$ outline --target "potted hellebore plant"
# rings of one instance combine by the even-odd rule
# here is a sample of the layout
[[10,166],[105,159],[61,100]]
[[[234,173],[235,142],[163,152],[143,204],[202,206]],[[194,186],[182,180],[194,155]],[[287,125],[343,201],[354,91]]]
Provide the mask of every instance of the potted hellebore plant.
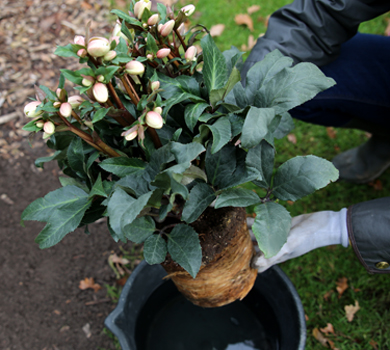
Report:
[[[22,214],[22,220],[36,220],[48,223],[35,239],[41,248],[48,248],[58,243],[70,232],[106,217],[109,231],[115,241],[144,243],[144,259],[150,264],[161,264],[181,292],[195,304],[207,307],[221,306],[243,298],[253,286],[257,272],[249,266],[255,251],[247,228],[245,208],[254,205],[256,216],[253,228],[259,247],[267,258],[276,254],[285,242],[290,228],[291,216],[278,200],[296,200],[336,180],[339,174],[330,162],[312,155],[295,157],[287,161],[274,171],[275,140],[284,137],[294,126],[288,110],[312,98],[335,83],[312,64],[302,63],[293,66],[293,61],[275,50],[249,70],[244,88],[241,82],[242,53],[234,47],[221,53],[204,27],[199,24],[186,31],[184,23],[196,8],[192,5],[185,6],[176,14],[168,7],[159,3],[157,13],[152,13],[150,0],[131,1],[129,13],[113,10],[118,20],[109,39],[91,36],[88,24],[85,36],[76,36],[73,43],[57,48],[56,55],[78,60],[86,66],[76,71],[62,69],[56,92],[42,86],[36,88],[36,99],[25,106],[25,115],[32,120],[23,129],[41,134],[54,153],[49,157],[37,159],[36,166],[42,167],[45,162],[56,160],[65,176],[60,178],[62,187],[31,203]],[[78,94],[69,96],[64,87],[65,80],[72,82]],[[249,181],[258,186],[260,195],[241,186]],[[200,39],[201,52],[193,45]]]

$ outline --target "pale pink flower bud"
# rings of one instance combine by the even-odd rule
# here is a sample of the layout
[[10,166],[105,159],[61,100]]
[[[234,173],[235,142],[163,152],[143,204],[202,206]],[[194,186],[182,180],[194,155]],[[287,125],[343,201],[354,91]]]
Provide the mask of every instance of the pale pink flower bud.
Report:
[[141,19],[144,11],[147,8],[149,11],[151,8],[151,2],[148,0],[139,0],[134,6],[134,15],[139,19]]
[[96,79],[98,82],[104,82],[104,78],[105,79],[103,75],[98,75]]
[[152,110],[155,112],[160,115],[162,114],[162,108],[160,107],[156,107]]
[[83,76],[82,85],[88,87],[88,86],[92,86],[95,81],[95,79],[93,77],[89,76]]
[[195,10],[195,6],[191,4],[190,5],[184,6],[181,10],[187,17],[192,15],[193,14]]
[[163,125],[163,120],[160,114],[159,114],[154,111],[149,111],[146,115],[145,120],[146,124],[150,127],[154,128],[155,129],[161,129]]
[[89,54],[94,57],[101,57],[103,56],[110,51],[110,44],[108,40],[102,37],[94,37],[89,40],[89,41],[87,49]]
[[55,127],[54,123],[50,121],[46,121],[43,126],[43,129],[46,134],[51,135],[55,132]]
[[158,24],[158,25],[157,29],[159,33],[160,32],[163,25],[164,24]]
[[59,99],[61,94],[62,89],[61,88],[57,88],[56,91],[56,95]]
[[110,61],[114,59],[115,58],[117,54],[116,51],[112,51],[114,50],[110,51],[105,55],[104,55],[103,59],[106,61]]
[[152,61],[154,58],[153,54],[147,54],[146,56],[149,61]]
[[58,108],[61,106],[61,102],[57,101],[53,103],[53,107]]
[[93,95],[97,102],[104,103],[108,100],[108,90],[105,84],[99,82],[99,83],[94,84],[92,92],[93,92]]
[[181,36],[184,36],[185,31],[185,27],[184,23],[181,23],[179,27],[178,26],[177,30]]
[[140,62],[135,60],[128,62],[125,67],[125,72],[131,75],[141,75],[144,73],[145,69],[144,65]]
[[185,53],[185,58],[187,62],[194,61],[196,60],[197,48],[194,46],[190,46]]
[[24,112],[26,116],[30,118],[34,118],[44,113],[42,110],[38,111],[36,111],[36,108],[42,103],[39,101],[33,101],[29,103],[24,107]]
[[84,58],[87,54],[87,50],[83,49],[81,49],[77,51],[77,55],[82,58]]
[[66,102],[65,102],[61,104],[60,109],[60,114],[65,117],[67,117],[71,116],[72,112],[72,107],[70,103]]
[[119,46],[120,40],[120,36],[113,36],[112,38],[111,36],[110,42],[115,41],[117,46],[118,44]]
[[121,25],[120,23],[116,23],[113,30],[112,35],[112,37],[119,37],[119,36],[121,32]]
[[159,31],[161,35],[165,37],[169,35],[172,31],[175,25],[175,21],[173,20],[171,20],[162,25],[162,26]]
[[160,88],[160,83],[159,81],[155,81],[151,83],[151,90],[154,91]]
[[159,50],[158,50],[156,54],[157,58],[161,59],[167,57],[171,52],[172,51],[168,48],[164,48]]
[[159,19],[159,14],[155,14],[150,17],[149,18],[147,24],[150,26],[152,26],[158,23],[160,18]]
[[43,128],[44,124],[44,122],[45,121],[39,120],[35,123],[38,128]]
[[134,126],[128,130],[122,133],[121,135],[124,136],[127,141],[130,141],[136,138],[138,133],[138,130],[139,126],[137,125],[135,126]]
[[75,95],[68,98],[68,103],[71,105],[72,109],[79,107],[85,100],[85,99],[78,95]]
[[78,35],[77,34],[74,38],[74,44],[82,46],[85,46],[85,40],[84,36]]
[[58,98],[60,102],[65,102],[67,97],[67,93],[65,89],[58,88],[56,91],[56,95]]

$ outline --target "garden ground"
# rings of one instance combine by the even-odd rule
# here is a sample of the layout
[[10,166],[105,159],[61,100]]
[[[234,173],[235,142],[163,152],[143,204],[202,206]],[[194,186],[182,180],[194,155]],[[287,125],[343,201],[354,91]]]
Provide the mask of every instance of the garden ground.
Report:
[[[31,149],[26,133],[19,130],[25,122],[22,111],[27,98],[33,95],[33,85],[38,83],[55,89],[59,69],[69,62],[52,54],[56,45],[63,45],[71,41],[75,33],[83,33],[83,26],[93,17],[93,32],[103,34],[109,30],[106,18],[109,11],[105,1],[69,0],[33,0],[3,1],[0,20],[0,143],[0,350],[31,350],[115,349],[113,341],[103,332],[103,320],[115,305],[107,296],[106,284],[115,285],[115,275],[106,262],[112,251],[122,253],[109,235],[104,222],[90,226],[90,237],[81,230],[69,235],[56,247],[41,251],[33,241],[43,224],[26,221],[26,229],[20,226],[20,214],[30,202],[58,187],[58,168],[53,164],[47,164],[44,170],[33,167],[34,158],[48,155],[42,140],[35,140]],[[386,276],[370,276],[360,265],[350,248],[327,247],[281,265],[297,287],[308,318],[308,350],[324,348],[318,340],[319,330],[331,322],[335,333],[322,332],[333,344],[328,341],[328,345],[340,349],[390,349],[388,326],[390,319],[390,279]],[[233,44],[240,48],[252,32],[247,28],[235,25],[234,18],[237,13],[246,13],[247,7],[259,3],[263,9],[251,15],[257,33],[264,31],[267,15],[288,1],[284,0],[267,1],[195,0],[200,12],[193,18],[209,27],[221,23],[227,24],[225,30],[215,41],[224,50]],[[297,128],[285,139],[278,142],[278,164],[295,155],[313,154],[330,159],[336,154],[366,140],[368,136],[363,132],[327,129],[297,122]],[[338,182],[296,203],[283,203],[293,216],[320,210],[336,210],[366,200],[390,195],[390,170],[376,182],[359,186]],[[365,24],[363,28],[378,34],[384,33],[386,17],[370,24]],[[103,288],[96,292],[92,289],[80,290],[79,283],[86,278],[91,278]],[[355,305],[355,301],[359,301],[360,309],[351,323],[347,321],[344,306]],[[219,23],[215,23],[215,9],[219,9]],[[341,295],[337,288],[345,289]]]

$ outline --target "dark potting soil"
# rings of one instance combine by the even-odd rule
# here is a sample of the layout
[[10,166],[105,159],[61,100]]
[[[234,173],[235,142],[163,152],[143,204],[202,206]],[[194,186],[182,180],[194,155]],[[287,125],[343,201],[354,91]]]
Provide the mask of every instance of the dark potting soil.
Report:
[[[105,318],[115,306],[107,297],[107,291],[104,284],[114,284],[115,276],[106,261],[112,250],[120,254],[118,246],[111,238],[104,222],[88,227],[91,233],[88,237],[82,229],[68,235],[57,246],[41,251],[34,240],[45,224],[29,221],[25,222],[25,229],[20,224],[20,217],[23,210],[34,200],[59,187],[58,168],[54,163],[48,163],[43,171],[39,171],[33,164],[35,158],[48,155],[45,147],[31,149],[26,140],[22,140],[19,149],[19,156],[17,160],[0,158],[0,334],[0,350],[77,350],[114,349],[114,343],[103,331]],[[91,277],[103,288],[95,293],[92,289],[84,290],[79,289],[79,282],[87,277]]]
[[[195,222],[191,224],[191,225],[199,235],[201,247],[202,247],[202,262],[206,264],[214,260],[221,252],[229,243],[241,226],[243,221],[246,220],[246,212],[244,208],[232,207],[226,207],[218,209],[207,208]],[[169,253],[166,260],[162,264],[170,271],[184,271],[180,266],[171,259]]]

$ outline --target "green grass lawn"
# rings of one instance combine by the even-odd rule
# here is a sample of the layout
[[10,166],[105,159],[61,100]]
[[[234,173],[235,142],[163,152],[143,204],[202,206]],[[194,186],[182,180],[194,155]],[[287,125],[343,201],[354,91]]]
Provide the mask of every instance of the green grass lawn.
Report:
[[[390,349],[390,275],[369,275],[358,261],[351,248],[335,247],[325,247],[280,265],[294,283],[300,295],[307,317],[307,350],[325,348],[312,336],[313,328],[323,328],[330,322],[334,327],[335,333],[326,337],[334,342],[334,347],[340,350],[365,349]],[[225,24],[225,29],[221,36],[214,38],[221,50],[229,49],[232,44],[240,49],[242,44],[247,44],[248,36],[252,34],[255,38],[266,30],[265,23],[266,17],[278,8],[291,2],[287,0],[275,0],[271,1],[259,0],[194,0],[193,2],[179,0],[179,7],[192,2],[197,7],[197,11],[192,18],[193,24],[199,23],[209,27],[216,24]],[[338,153],[360,144],[366,140],[367,136],[364,132],[342,129],[337,129],[334,139],[330,137],[324,127],[297,122],[293,133],[298,141],[294,144],[285,138],[276,142],[277,153],[276,163],[280,164],[293,156],[313,154],[330,160]],[[324,189],[295,203],[283,203],[293,216],[323,210],[337,210],[364,201],[390,195],[390,170],[380,177],[381,186],[363,185],[355,185],[342,182],[333,183]],[[245,13],[250,5],[260,5],[261,9],[251,15],[254,25],[253,33],[246,27],[237,25],[234,20],[236,14]],[[362,25],[360,30],[367,33],[383,34],[387,25],[388,14]],[[355,304],[357,300],[360,308],[352,322],[348,322],[345,316],[344,305]],[[336,281],[342,277],[347,277],[349,286],[339,299],[336,289]]]

